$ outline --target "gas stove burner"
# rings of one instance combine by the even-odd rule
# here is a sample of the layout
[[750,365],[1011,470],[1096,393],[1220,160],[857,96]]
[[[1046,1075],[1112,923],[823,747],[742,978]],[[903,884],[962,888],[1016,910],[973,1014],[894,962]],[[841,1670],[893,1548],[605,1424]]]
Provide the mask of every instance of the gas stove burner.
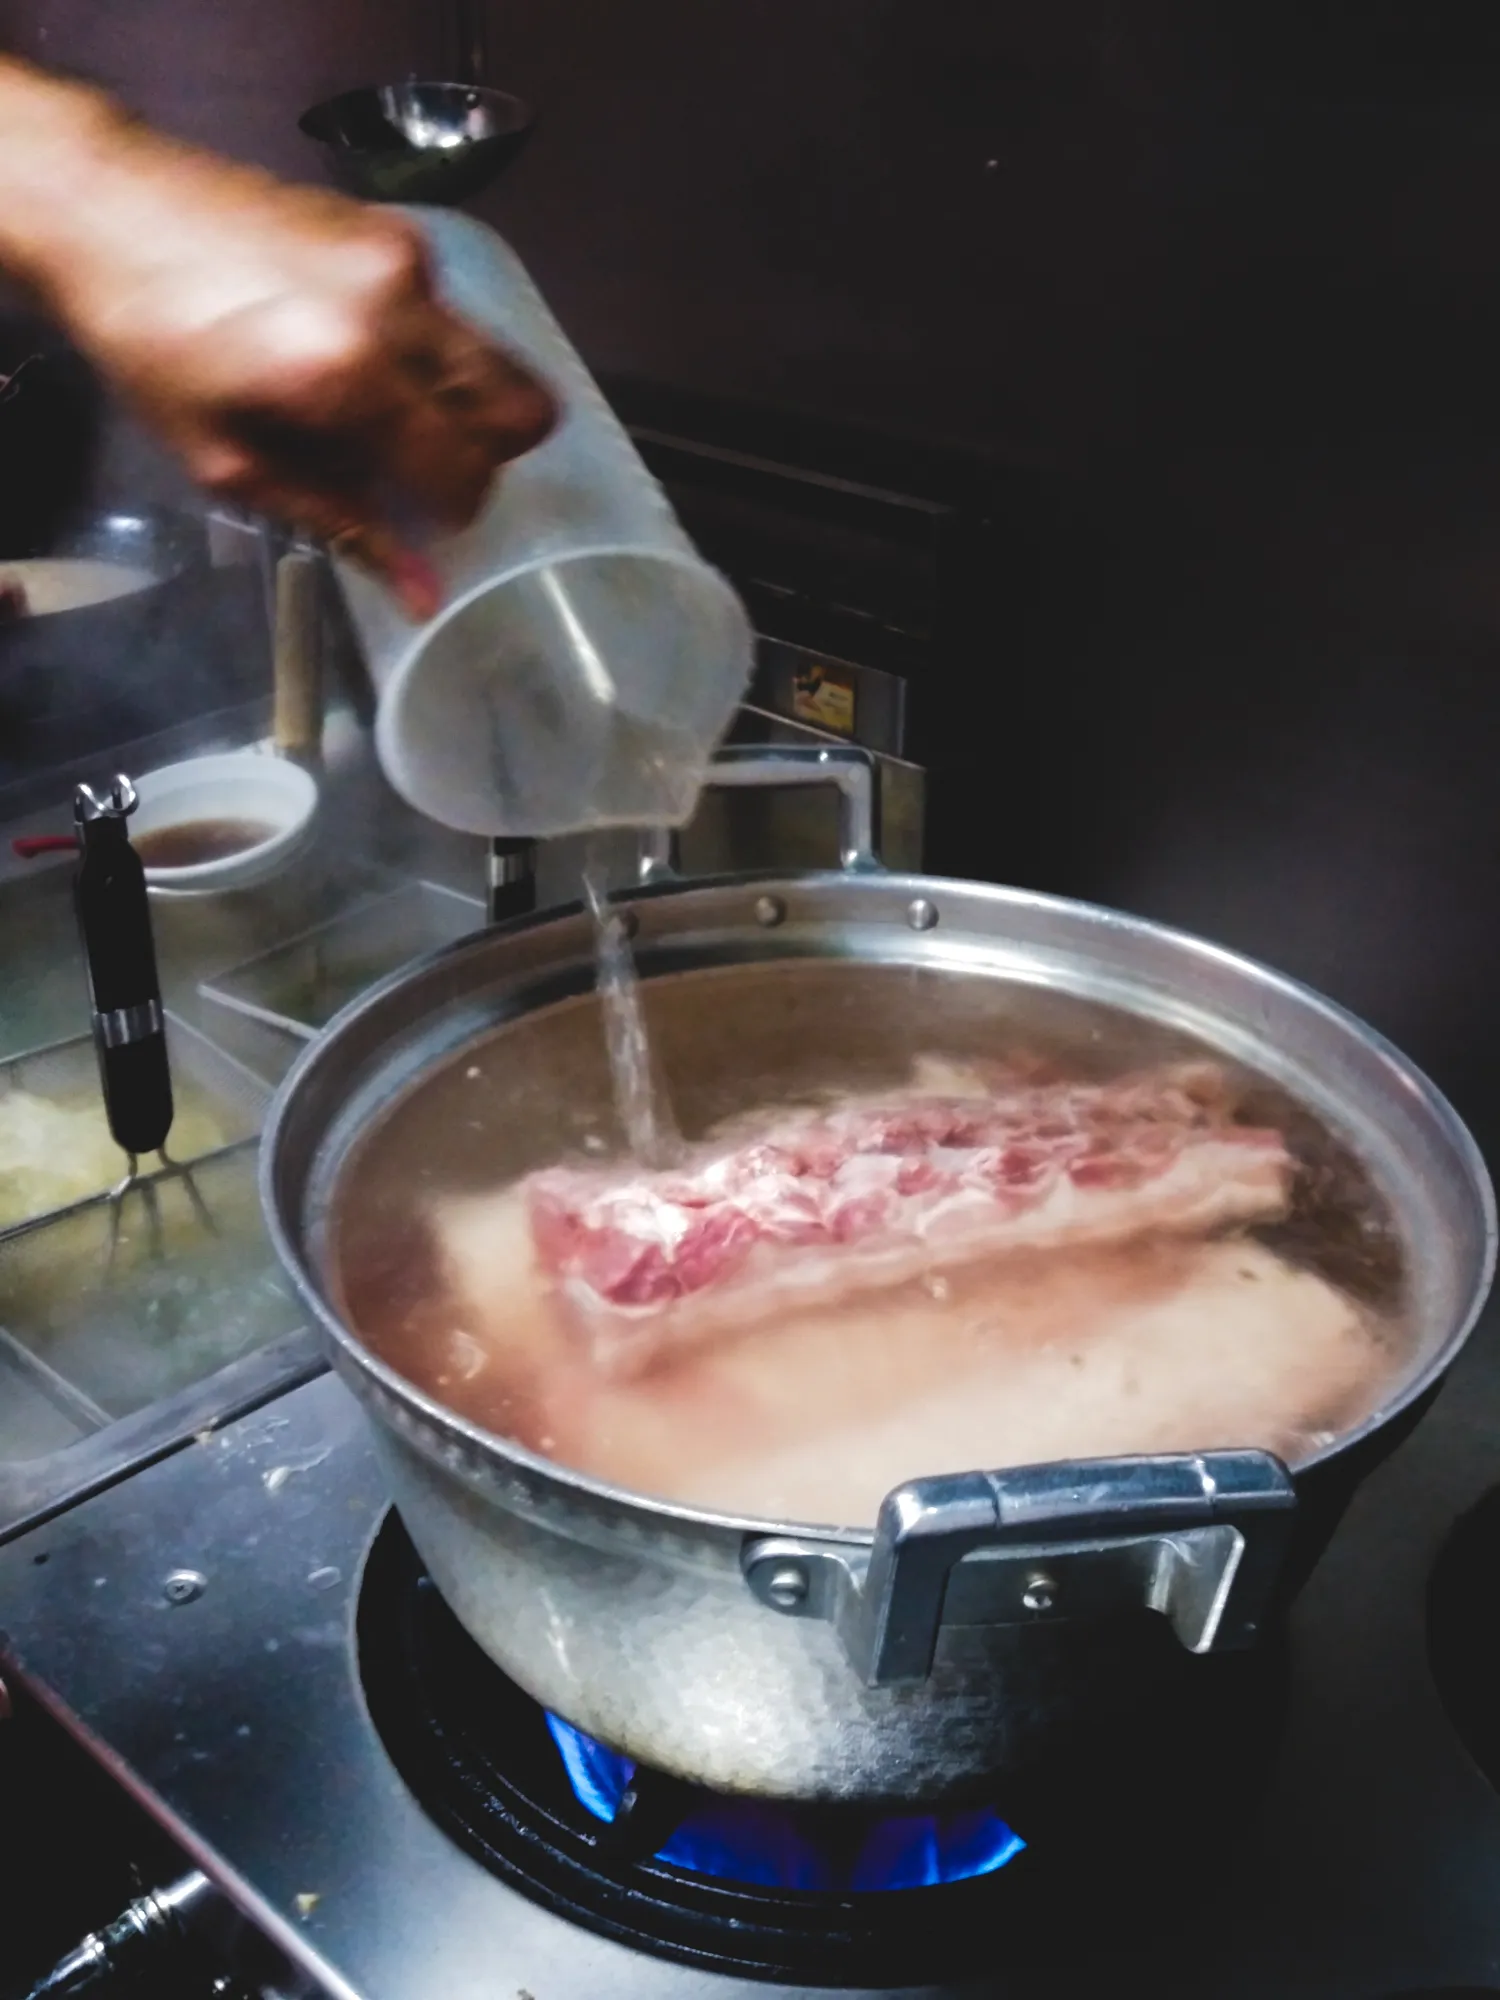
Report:
[[1492,1582],[1500,1556],[1500,1486],[1490,1490],[1455,1526],[1433,1569],[1428,1590],[1428,1657],[1437,1691],[1461,1741],[1493,1785],[1500,1789],[1500,1622],[1492,1598]]
[[894,1817],[832,1807],[783,1808],[730,1799],[638,1767],[547,1715],[469,1640],[429,1580],[394,1513],[375,1537],[362,1580],[357,1627],[360,1672],[371,1717],[393,1763],[425,1812],[467,1853],[531,1899],[584,1927],[667,1959],[763,1979],[829,1986],[909,1986],[980,1975],[1004,1960],[1116,1957],[1131,1934],[1149,1935],[1160,1919],[1154,1885],[1171,1869],[1175,1908],[1211,1911],[1213,1894],[1232,1878],[1223,1830],[1250,1823],[1244,1800],[1268,1770],[1284,1710],[1285,1668],[1280,1653],[1202,1662],[1201,1698],[1185,1701],[1176,1683],[1169,1713],[1135,1717],[1109,1746],[1095,1744],[1074,1768],[1019,1781],[997,1812]]
[[[994,1811],[986,1810],[928,1815],[853,1815],[836,1822],[826,1808],[797,1809],[770,1803],[725,1798],[679,1786],[676,1796],[682,1816],[655,1851],[655,1859],[690,1873],[773,1888],[867,1892],[938,1886],[994,1873],[1024,1849],[1025,1843]],[[609,1827],[638,1807],[642,1779],[660,1785],[659,1775],[639,1773],[633,1762],[548,1713],[546,1720],[577,1800]]]

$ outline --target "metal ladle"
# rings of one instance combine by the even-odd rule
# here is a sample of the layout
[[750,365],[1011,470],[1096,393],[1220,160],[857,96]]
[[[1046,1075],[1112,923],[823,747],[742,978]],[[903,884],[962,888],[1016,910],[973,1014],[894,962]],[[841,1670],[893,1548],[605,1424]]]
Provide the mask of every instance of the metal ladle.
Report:
[[533,124],[530,109],[521,99],[474,83],[412,81],[349,91],[310,108],[299,121],[299,128],[322,147],[332,175],[348,191],[367,200],[455,206],[486,188],[513,162],[527,141]]

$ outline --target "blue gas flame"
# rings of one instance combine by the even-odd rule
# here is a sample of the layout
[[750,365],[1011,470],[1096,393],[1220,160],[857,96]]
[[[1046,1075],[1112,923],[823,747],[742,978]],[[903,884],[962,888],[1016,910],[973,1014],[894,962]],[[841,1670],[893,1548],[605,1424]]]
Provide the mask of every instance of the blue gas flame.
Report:
[[[746,1800],[716,1799],[706,1793],[702,1805],[669,1836],[656,1858],[686,1871],[754,1885],[811,1891],[892,1890],[954,1882],[998,1871],[1022,1851],[1026,1843],[990,1810],[875,1818],[857,1846],[831,1853],[799,1809]],[[578,1801],[599,1820],[612,1821],[635,1769],[634,1763],[548,1713],[548,1726]]]

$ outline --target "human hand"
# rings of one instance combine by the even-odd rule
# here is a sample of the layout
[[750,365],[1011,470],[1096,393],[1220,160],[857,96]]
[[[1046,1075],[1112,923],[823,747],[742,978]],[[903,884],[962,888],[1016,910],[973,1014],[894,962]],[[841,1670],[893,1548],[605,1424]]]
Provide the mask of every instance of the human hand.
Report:
[[30,273],[80,346],[213,494],[304,527],[384,575],[416,618],[436,610],[437,578],[401,533],[401,522],[456,528],[473,519],[498,468],[540,442],[555,420],[550,395],[524,367],[438,303],[433,291],[420,234],[405,218],[319,190],[293,186],[162,139],[95,105],[87,141],[94,159],[86,215],[71,211],[52,240],[34,230]]

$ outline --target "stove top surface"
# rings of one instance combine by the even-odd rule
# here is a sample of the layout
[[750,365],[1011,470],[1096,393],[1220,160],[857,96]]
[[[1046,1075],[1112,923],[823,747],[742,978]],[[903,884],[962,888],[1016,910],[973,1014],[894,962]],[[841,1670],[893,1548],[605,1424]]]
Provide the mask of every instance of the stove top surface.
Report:
[[[569,2000],[572,1995],[728,2000],[774,1991],[949,1994],[967,1999],[1097,1992],[1101,1967],[1198,2000],[1500,1991],[1500,1799],[1465,1750],[1428,1668],[1427,1586],[1454,1523],[1500,1475],[1500,1363],[1487,1327],[1419,1432],[1365,1488],[1293,1615],[1287,1713],[1251,1703],[1232,1738],[1240,1749],[1190,1797],[1144,1755],[1141,1805],[1115,1829],[1118,1871],[1064,1858],[1069,1812],[998,1800],[1028,1849],[990,1880],[912,1891],[882,1953],[879,1930],[843,1963],[798,1953],[750,1971],[730,1953],[630,1942],[632,1928],[581,1904],[577,1871],[559,1888],[484,1851],[493,1787],[476,1832],[429,1783],[400,1731],[423,1737],[423,1696],[407,1683],[419,1571],[386,1519],[386,1497],[364,1420],[339,1383],[323,1377],[0,1550],[0,1620],[6,1661],[158,1812],[193,1856],[308,1974],[341,2000]],[[546,1787],[519,1808],[617,1891],[663,1894],[663,1866],[631,1851],[604,1851],[548,1763]],[[467,1722],[446,1690],[430,1711],[450,1767],[456,1731],[504,1766],[505,1784],[545,1765],[495,1748],[540,1716],[525,1698],[500,1737],[488,1732],[492,1668],[482,1661]],[[1486,1604],[1500,1542],[1470,1528],[1433,1585],[1434,1602]],[[371,1546],[391,1577],[390,1611],[361,1610],[360,1578]],[[455,1669],[441,1604],[415,1621],[451,1671],[466,1672],[461,1633]],[[814,1932],[850,1921],[850,1898],[829,1898]],[[963,1932],[974,1947],[943,1975],[944,1948]],[[366,1700],[359,1645],[379,1658]]]

